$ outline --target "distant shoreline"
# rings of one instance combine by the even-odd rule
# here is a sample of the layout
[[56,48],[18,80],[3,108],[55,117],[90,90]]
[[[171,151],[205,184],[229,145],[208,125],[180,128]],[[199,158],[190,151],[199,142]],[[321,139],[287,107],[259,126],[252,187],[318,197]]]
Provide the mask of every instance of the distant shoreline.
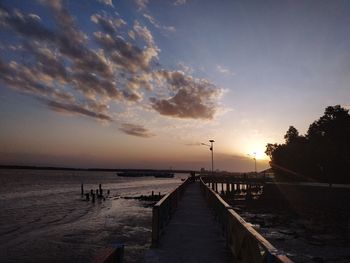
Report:
[[73,171],[90,171],[111,172],[115,172],[136,171],[151,171],[149,172],[155,171],[159,172],[160,171],[164,172],[183,173],[189,173],[193,171],[194,170],[177,170],[149,169],[140,169],[120,168],[82,168],[62,167],[42,166],[38,166],[18,165],[0,165],[0,169],[11,169],[32,170],[52,170]]
[[119,169],[109,169],[91,168],[79,168],[65,167],[61,167],[43,166],[36,166],[18,165],[0,165],[0,169],[22,169],[42,170],[52,170],[79,171],[115,171]]

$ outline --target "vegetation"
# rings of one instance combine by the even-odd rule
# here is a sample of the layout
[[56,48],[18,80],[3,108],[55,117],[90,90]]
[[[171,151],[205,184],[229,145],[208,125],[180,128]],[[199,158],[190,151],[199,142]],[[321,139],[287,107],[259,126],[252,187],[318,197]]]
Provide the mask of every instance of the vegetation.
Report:
[[296,127],[290,126],[285,136],[285,144],[268,144],[266,147],[266,154],[270,157],[272,166],[277,172],[277,179],[281,180],[304,181],[313,181],[331,183],[350,183],[350,118],[349,111],[343,108],[339,105],[326,107],[324,115],[310,125],[306,135],[300,135]]

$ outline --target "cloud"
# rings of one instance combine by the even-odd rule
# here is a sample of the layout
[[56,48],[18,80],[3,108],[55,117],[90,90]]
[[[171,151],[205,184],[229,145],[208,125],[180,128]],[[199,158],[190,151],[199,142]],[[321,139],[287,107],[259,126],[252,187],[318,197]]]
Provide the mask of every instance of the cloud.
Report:
[[177,63],[177,65],[179,69],[187,74],[192,74],[194,71],[192,67],[191,69],[191,67],[187,65],[183,62],[181,62],[181,61]]
[[[1,69],[0,79],[10,87],[24,93],[30,94],[38,98],[53,110],[58,111],[73,112],[99,119],[108,121],[112,119],[105,113],[93,112],[94,108],[88,108],[86,101],[93,99],[97,100],[104,99],[115,99],[120,100],[125,98],[114,81],[113,69],[102,54],[87,47],[85,34],[78,30],[73,19],[65,8],[61,5],[60,1],[42,2],[49,6],[57,23],[57,29],[47,29],[35,14],[24,14],[17,10],[11,11],[0,7],[0,26],[22,37],[23,47],[20,51],[26,54],[28,60],[25,64],[21,62],[11,61],[7,63],[1,60],[0,65]],[[67,88],[72,88],[81,92],[82,97],[75,93],[67,92]]]
[[140,38],[146,42],[147,46],[142,49],[137,46],[126,40],[121,36],[114,37],[109,34],[101,32],[95,32],[94,34],[95,40],[104,48],[104,52],[109,55],[108,56],[115,64],[118,69],[124,71],[124,73],[131,73],[133,74],[139,71],[146,71],[150,70],[150,63],[154,60],[158,59],[158,54],[160,50],[158,48],[154,43],[153,37],[150,32],[146,27],[143,27],[135,20],[134,29],[136,33]]
[[187,0],[176,0],[174,3],[175,6],[183,5],[186,4]]
[[85,103],[77,102],[72,94],[63,90],[56,89],[43,81],[35,68],[30,68],[12,61],[7,67],[0,59],[0,71],[1,69],[0,79],[13,88],[23,92],[32,94],[36,97],[53,111],[82,115],[104,121],[112,121],[111,116],[107,113],[108,107],[107,105],[99,104],[93,101],[86,100]]
[[235,73],[230,70],[229,69],[224,67],[225,66],[217,65],[216,70],[221,73],[227,75],[235,75]]
[[173,26],[164,26],[159,23],[154,17],[149,14],[145,14],[147,13],[143,14],[143,15],[148,21],[148,22],[152,24],[155,28],[162,29],[169,32],[175,32],[176,30],[177,29]]
[[[135,26],[139,35],[150,44],[144,50],[118,37],[114,40],[109,34],[96,33],[106,48],[108,36],[111,40],[109,45],[115,45],[109,49],[101,50],[93,50],[87,46],[87,36],[79,30],[70,14],[62,5],[60,1],[41,1],[50,8],[58,26],[55,30],[46,28],[37,15],[33,14],[26,15],[17,10],[11,12],[1,7],[0,26],[10,31],[15,32],[23,38],[28,57],[34,57],[30,66],[24,71],[19,62],[12,63],[13,66],[22,71],[16,78],[10,75],[2,79],[13,87],[26,92],[38,93],[37,90],[50,90],[53,85],[70,85],[89,99],[107,98],[111,99],[136,101],[141,99],[140,94],[128,89],[127,79],[116,79],[116,71],[127,73],[148,70],[151,60],[157,56],[159,51],[155,45],[150,31],[136,22]],[[104,31],[114,33],[126,22],[120,18],[113,20],[105,15],[94,14],[90,19],[95,23],[99,24]],[[113,63],[107,60],[105,52],[112,57]],[[26,83],[31,77],[30,85]],[[13,74],[15,69],[11,69]]]
[[153,134],[147,129],[141,125],[136,124],[124,123],[123,123],[119,129],[123,132],[129,135],[146,138],[149,138],[155,136],[154,134]]
[[55,37],[52,41],[54,45],[55,45],[59,48],[60,52],[73,62],[76,69],[81,70],[85,70],[102,76],[103,77],[111,77],[113,73],[111,68],[107,61],[95,51],[87,47],[87,36],[77,28],[73,18],[65,7],[63,7],[60,1],[56,0],[57,1],[49,1],[45,2],[52,11],[53,15],[58,27],[53,33]]
[[42,40],[51,40],[55,38],[54,33],[50,30],[42,26],[41,20],[31,14],[26,15],[17,10],[16,10],[11,13],[6,9],[0,6],[0,26],[6,29],[11,29],[19,34],[27,37],[31,37]]
[[89,105],[83,105],[68,103],[64,103],[50,100],[46,100],[45,102],[48,107],[54,111],[58,112],[74,114],[77,114],[89,117],[95,118],[102,121],[112,121],[112,118],[108,115],[104,113],[96,111],[96,108],[92,110],[92,109],[89,108]]
[[141,26],[139,22],[135,20],[133,28],[134,32],[150,46],[153,46],[154,44],[154,43],[153,37],[150,31],[145,26]]
[[105,47],[105,51],[106,53],[114,64],[114,67],[118,70],[120,77],[118,80],[119,85],[123,87],[125,96],[124,95],[124,99],[128,100],[135,101],[135,96],[126,96],[132,92],[128,89],[135,83],[129,83],[130,80],[135,81],[136,77],[146,73],[151,70],[151,61],[157,57],[158,53],[158,49],[153,46],[142,49],[127,42],[126,43],[123,39],[117,38],[112,39],[109,35],[97,33],[95,36],[98,42]]
[[119,28],[126,25],[126,23],[123,19],[119,18],[118,19],[114,19],[110,17],[105,14],[103,15],[97,13],[92,15],[91,14],[90,20],[96,24],[100,25],[103,31],[109,34],[113,34],[117,32],[118,28]]
[[40,44],[33,42],[35,43],[27,43],[24,50],[31,53],[35,57],[36,61],[36,65],[31,69],[36,70],[36,75],[40,77],[36,79],[48,83],[56,82],[57,83],[65,84],[69,82],[69,73],[64,65],[64,62],[62,56],[47,47],[39,45]]
[[203,79],[196,79],[190,76],[185,75],[182,71],[170,71],[163,70],[156,72],[154,76],[157,77],[158,85],[162,85],[167,87],[171,95],[167,98],[161,98],[151,97],[150,99],[152,108],[162,115],[180,118],[205,119],[212,119],[218,108],[216,101],[222,94],[222,89],[216,86],[207,80]]
[[112,79],[108,79],[100,78],[94,74],[81,70],[83,71],[75,71],[72,75],[72,81],[77,89],[83,92],[85,96],[91,99],[94,99],[100,96],[106,99],[112,99],[121,100],[122,96],[122,91],[118,89],[116,82]]
[[[10,10],[0,6],[0,28],[4,29],[10,33],[9,45],[3,46],[6,50],[13,46],[10,52],[17,54],[10,59],[0,58],[0,81],[8,87],[36,98],[50,109],[56,112],[67,113],[89,117],[101,121],[114,122],[115,113],[111,112],[110,104],[115,103],[121,106],[140,105],[144,109],[169,117],[196,119],[212,119],[218,109],[218,101],[222,90],[207,80],[190,77],[191,70],[182,65],[182,71],[154,70],[159,66],[158,57],[161,51],[157,46],[151,31],[137,20],[130,26],[118,15],[114,17],[102,12],[93,14],[90,18],[91,22],[97,25],[98,30],[87,36],[77,25],[74,18],[59,0],[37,0],[51,12],[49,23],[35,14],[27,14],[19,10]],[[145,127],[134,124],[126,124],[121,126],[121,130],[126,133],[147,138],[152,136]],[[154,18],[149,15],[144,16],[155,26],[161,27]],[[149,1],[137,1],[146,7]]]
[[144,89],[149,90],[147,91],[153,90],[152,79],[152,73],[141,73],[143,74],[136,75],[132,75],[129,79],[127,84],[129,89],[132,90],[137,90]]
[[199,142],[190,142],[185,144],[187,146],[201,146],[201,143]]
[[147,8],[148,4],[149,4],[149,0],[135,0],[135,2],[137,6],[139,11]]
[[21,92],[31,94],[37,97],[50,97],[61,100],[64,99],[70,101],[74,101],[74,96],[70,93],[63,90],[55,89],[52,84],[52,79],[45,74],[45,72],[41,72],[37,67],[29,67],[25,65],[18,64],[16,61],[12,61],[8,64],[6,64],[0,60],[0,79],[10,87]]
[[112,0],[98,0],[98,2],[102,3],[108,6],[114,7]]

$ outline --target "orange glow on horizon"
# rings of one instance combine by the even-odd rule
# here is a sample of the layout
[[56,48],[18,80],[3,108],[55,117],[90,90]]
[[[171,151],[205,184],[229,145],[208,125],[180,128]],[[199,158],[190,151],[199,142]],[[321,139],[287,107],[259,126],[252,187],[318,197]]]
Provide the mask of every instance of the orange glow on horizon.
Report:
[[255,141],[257,142],[252,142],[248,143],[244,149],[245,156],[249,157],[250,158],[255,158],[258,160],[267,160],[270,158],[265,154],[266,146],[267,143],[266,143],[262,141]]

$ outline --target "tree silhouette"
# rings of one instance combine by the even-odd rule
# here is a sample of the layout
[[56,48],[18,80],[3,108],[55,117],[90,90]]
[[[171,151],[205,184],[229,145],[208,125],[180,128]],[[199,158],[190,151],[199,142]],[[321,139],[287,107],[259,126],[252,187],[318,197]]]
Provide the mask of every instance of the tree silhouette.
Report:
[[[295,127],[290,126],[285,136],[285,144],[268,144],[266,147],[266,154],[270,157],[272,164],[292,171],[296,173],[279,172],[279,180],[306,180],[333,183],[350,183],[349,167],[350,163],[350,118],[349,111],[343,108],[339,105],[327,107],[323,116],[311,124],[306,135],[301,137]],[[296,176],[295,173],[303,175],[304,176]]]
[[299,136],[299,132],[298,131],[294,126],[290,126],[285,136],[284,137],[285,141],[286,139],[286,144],[292,143],[296,141],[297,140]]

